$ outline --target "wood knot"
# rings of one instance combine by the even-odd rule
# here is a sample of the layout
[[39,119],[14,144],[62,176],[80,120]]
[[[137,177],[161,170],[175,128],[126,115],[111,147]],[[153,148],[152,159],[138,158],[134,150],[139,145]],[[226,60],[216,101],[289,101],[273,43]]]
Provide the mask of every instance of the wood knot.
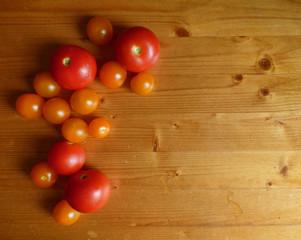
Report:
[[266,96],[270,95],[270,90],[267,88],[261,88],[259,92],[261,96]]
[[189,31],[184,28],[180,27],[182,28],[177,28],[175,31],[175,33],[177,37],[190,37],[191,35]]
[[258,63],[259,67],[263,70],[266,71],[271,69],[272,65],[271,60],[269,58],[265,57],[265,58],[260,59]]
[[282,176],[286,176],[288,171],[288,167],[286,165],[282,167],[280,171],[280,173]]
[[238,83],[242,82],[243,78],[243,75],[241,74],[237,74],[233,76],[233,82],[237,84],[240,84]]

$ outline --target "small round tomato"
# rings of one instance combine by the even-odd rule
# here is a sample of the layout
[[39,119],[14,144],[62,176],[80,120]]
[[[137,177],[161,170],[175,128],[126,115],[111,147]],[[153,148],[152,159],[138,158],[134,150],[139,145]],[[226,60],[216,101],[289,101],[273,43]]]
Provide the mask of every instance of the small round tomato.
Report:
[[54,79],[62,88],[70,90],[76,90],[84,88],[88,86],[94,79],[96,74],[97,68],[97,64],[95,59],[93,55],[88,51],[80,47],[72,45],[64,45],[59,48],[52,54],[50,66],[50,70],[51,74]]
[[40,96],[36,94],[24,94],[20,96],[19,96],[16,102],[16,109],[18,113],[24,117],[32,119],[35,118],[40,117],[42,114],[42,108],[45,102],[45,100]]
[[96,110],[97,106],[98,106],[99,100],[97,95],[93,90],[86,88],[84,89],[78,90],[73,93],[70,99],[70,104],[73,110],[78,113],[84,115],[89,114]]
[[100,171],[96,170],[85,170],[77,173],[71,176],[68,180],[65,187],[65,195],[66,199],[70,205],[72,207],[76,210],[83,213],[91,213],[100,210],[107,202],[109,198],[110,194],[110,184],[109,180],[105,174]]
[[89,125],[88,127],[88,131],[91,136],[95,138],[103,138],[107,136],[110,130],[110,124],[105,119],[99,118],[95,118],[97,119],[92,120]]
[[115,53],[118,61],[121,65],[125,66],[128,71],[135,72],[142,72],[147,70],[153,67],[157,62],[160,56],[160,43],[158,39],[154,33],[148,29],[144,27],[133,27],[126,30],[120,34],[116,41],[115,46]]
[[145,95],[151,92],[153,88],[154,84],[154,80],[152,75],[150,73],[146,72],[141,72],[143,73],[139,73],[131,79],[130,84],[132,91],[139,95]]
[[88,127],[87,123],[83,120],[79,118],[70,118],[63,123],[62,128],[62,133],[65,138],[70,142],[75,143],[79,143],[83,141],[87,138],[88,134]]
[[80,145],[71,143],[66,141],[62,141],[57,143],[51,148],[51,149],[48,154],[48,162],[49,164],[58,174],[63,175],[69,175],[73,174],[77,172],[83,167],[85,160],[85,151]]
[[79,218],[81,214],[81,213],[72,208],[66,200],[62,200],[56,205],[53,211],[53,216],[56,222],[60,224],[61,225],[70,225],[76,222]]
[[113,36],[113,28],[111,23],[107,18],[100,16],[96,16],[91,19],[88,23],[87,28],[87,34],[90,41],[97,45],[104,45],[108,44],[111,40]]
[[51,72],[41,72],[36,75],[33,81],[33,86],[36,92],[41,96],[46,98],[50,98],[54,97],[58,95],[61,89],[61,88],[57,83],[52,77],[50,73]]
[[42,188],[47,188],[53,185],[54,185],[57,180],[58,176],[56,172],[51,168],[47,161],[46,161],[38,163],[34,166],[31,172],[31,178],[34,184],[39,187]]
[[117,88],[121,86],[124,82],[125,81],[127,76],[127,72],[125,68],[119,63],[115,61],[111,61],[106,63],[101,67],[100,72],[100,79],[105,86],[109,88]]
[[70,107],[68,103],[68,102],[61,98],[54,98],[47,100],[43,107],[43,115],[46,120],[54,124],[60,124],[62,123],[69,118],[71,111]]

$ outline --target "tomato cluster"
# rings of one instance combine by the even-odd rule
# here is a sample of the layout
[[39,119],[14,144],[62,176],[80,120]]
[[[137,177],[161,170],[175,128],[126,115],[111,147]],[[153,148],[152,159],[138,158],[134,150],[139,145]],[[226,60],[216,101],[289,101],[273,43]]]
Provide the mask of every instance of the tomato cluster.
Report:
[[[16,104],[16,109],[20,115],[31,119],[43,116],[47,121],[53,124],[62,124],[61,131],[66,141],[60,141],[53,145],[48,154],[48,161],[41,162],[35,165],[31,172],[31,178],[34,184],[42,188],[50,187],[55,184],[59,175],[71,175],[65,186],[65,198],[56,205],[53,212],[54,219],[61,225],[70,225],[77,221],[82,213],[90,213],[100,210],[107,202],[110,195],[110,182],[106,175],[98,170],[81,170],[85,162],[85,150],[80,144],[90,135],[95,138],[105,138],[110,131],[110,125],[108,121],[102,118],[95,118],[89,124],[80,117],[72,117],[73,111],[81,115],[86,115],[95,111],[99,103],[97,93],[91,89],[87,88],[95,78],[97,71],[97,63],[93,55],[88,51],[78,46],[72,45],[64,45],[53,51],[50,62],[50,71],[38,73],[34,79],[33,84],[36,94],[24,94],[18,97]],[[126,30],[119,35],[115,43],[115,54],[118,61],[110,61],[102,65],[99,71],[99,77],[104,86],[111,88],[119,88],[127,79],[128,71],[136,73],[130,82],[130,87],[137,95],[146,95],[152,91],[154,84],[154,77],[147,71],[157,63],[160,55],[160,44],[155,34],[147,28],[141,27],[133,27]],[[108,19],[99,16],[93,18],[88,22],[87,29],[88,38],[97,45],[106,45],[113,39],[113,26]],[[68,101],[60,96],[61,88],[74,91]]]

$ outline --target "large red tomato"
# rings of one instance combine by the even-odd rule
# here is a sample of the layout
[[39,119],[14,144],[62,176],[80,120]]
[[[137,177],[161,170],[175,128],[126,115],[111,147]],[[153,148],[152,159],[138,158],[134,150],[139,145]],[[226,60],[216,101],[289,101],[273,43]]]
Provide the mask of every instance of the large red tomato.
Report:
[[84,88],[88,86],[94,79],[96,74],[97,68],[97,64],[95,59],[93,55],[88,51],[80,47],[72,45],[64,45],[55,50],[51,58],[50,71],[52,76],[57,83],[63,88],[70,90],[76,90]]
[[116,41],[115,46],[115,52],[117,59],[121,65],[125,66],[128,71],[135,72],[140,72],[145,71],[153,67],[157,62],[160,56],[160,43],[158,39],[154,33],[148,29],[143,27],[133,27],[126,30],[120,34]]
[[109,180],[105,174],[100,171],[96,170],[85,170],[77,173],[71,176],[68,180],[65,187],[65,195],[66,199],[72,208],[80,212],[85,213],[91,213],[100,210],[107,202],[109,198],[110,194],[110,184]]
[[51,167],[55,170],[55,172],[61,175],[69,175],[73,174],[77,172],[81,169],[84,164],[85,160],[85,151],[80,145],[71,143],[66,141],[62,141],[57,143],[51,148],[51,149],[48,154],[48,162]]

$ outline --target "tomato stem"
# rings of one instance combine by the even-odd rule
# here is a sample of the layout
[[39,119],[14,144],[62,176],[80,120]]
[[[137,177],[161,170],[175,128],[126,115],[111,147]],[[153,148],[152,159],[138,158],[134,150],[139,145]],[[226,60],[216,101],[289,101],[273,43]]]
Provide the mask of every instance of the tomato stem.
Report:
[[68,57],[63,59],[63,63],[65,66],[69,66],[71,63],[71,58]]
[[142,49],[138,46],[135,46],[133,49],[133,50],[136,55],[140,55],[142,53]]
[[89,176],[85,174],[81,176],[80,179],[84,180],[85,179]]

